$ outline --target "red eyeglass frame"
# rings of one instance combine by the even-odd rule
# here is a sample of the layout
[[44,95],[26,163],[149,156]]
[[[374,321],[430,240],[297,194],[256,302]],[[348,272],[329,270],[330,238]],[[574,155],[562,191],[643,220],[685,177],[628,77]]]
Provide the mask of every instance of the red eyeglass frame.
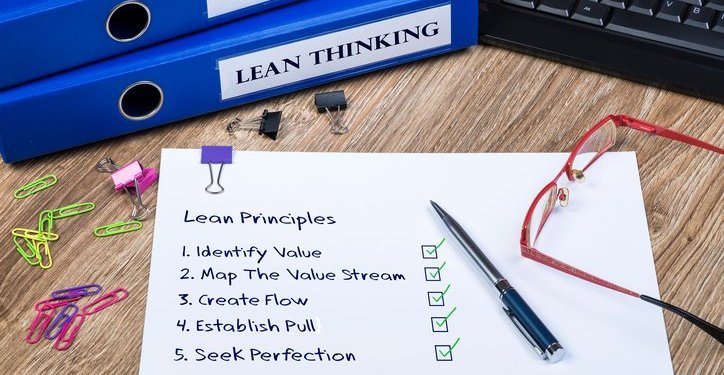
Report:
[[[575,181],[573,163],[580,150],[592,136],[602,127],[610,121],[614,123],[616,128],[627,127],[719,153],[724,155],[724,149],[684,134],[625,115],[608,115],[587,132],[577,143],[563,167],[553,180],[549,183],[537,194],[526,215],[523,224],[520,243],[522,256],[578,278],[637,298],[642,298],[641,294],[605,280],[552,257],[534,248],[531,243],[530,225],[535,209],[543,198],[551,189],[556,188],[556,194],[550,196],[554,200],[558,192],[557,182],[564,173],[571,182]],[[543,213],[536,237],[541,231],[551,213],[555,207],[555,201],[553,201],[550,208]],[[613,146],[615,141],[592,158],[583,170],[584,171]]]

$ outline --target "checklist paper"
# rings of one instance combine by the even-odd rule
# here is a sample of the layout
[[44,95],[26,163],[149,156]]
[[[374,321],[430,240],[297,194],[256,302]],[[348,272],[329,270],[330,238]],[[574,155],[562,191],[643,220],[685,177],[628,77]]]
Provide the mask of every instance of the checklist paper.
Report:
[[[521,257],[519,244],[522,221],[533,198],[564,164],[568,154],[391,154],[234,152],[233,163],[224,166],[220,182],[226,191],[217,195],[208,194],[209,166],[201,163],[201,150],[167,149],[163,151],[140,374],[376,374],[588,374],[673,373],[662,311],[637,299],[595,286]],[[556,209],[536,245],[541,251],[626,287],[654,296],[659,296],[635,153],[610,153],[588,170],[585,184],[570,184],[570,206]],[[538,358],[504,313],[497,296],[487,279],[448,234],[430,205],[431,198],[440,204],[464,227],[566,348],[567,356],[555,365]]]

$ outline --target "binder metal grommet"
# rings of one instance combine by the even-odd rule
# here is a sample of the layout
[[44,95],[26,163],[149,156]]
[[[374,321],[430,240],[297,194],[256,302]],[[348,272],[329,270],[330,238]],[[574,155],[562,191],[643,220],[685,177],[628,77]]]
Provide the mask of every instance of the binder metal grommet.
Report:
[[109,14],[106,21],[106,31],[109,37],[115,41],[124,43],[133,41],[143,36],[150,26],[151,18],[151,13],[149,8],[144,4],[137,1],[125,1],[114,7]]
[[119,98],[118,103],[119,110],[122,116],[129,120],[136,121],[140,121],[148,119],[154,116],[160,110],[163,105],[164,99],[163,89],[152,81],[139,81],[126,88]]

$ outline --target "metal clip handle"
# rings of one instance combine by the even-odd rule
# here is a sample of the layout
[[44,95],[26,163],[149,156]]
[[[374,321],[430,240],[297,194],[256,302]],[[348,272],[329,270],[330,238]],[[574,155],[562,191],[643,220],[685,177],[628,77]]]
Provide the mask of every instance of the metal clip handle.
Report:
[[508,317],[524,338],[530,345],[534,351],[542,360],[547,358],[543,350],[535,341],[522,325],[515,315],[507,308],[503,307],[502,309]]

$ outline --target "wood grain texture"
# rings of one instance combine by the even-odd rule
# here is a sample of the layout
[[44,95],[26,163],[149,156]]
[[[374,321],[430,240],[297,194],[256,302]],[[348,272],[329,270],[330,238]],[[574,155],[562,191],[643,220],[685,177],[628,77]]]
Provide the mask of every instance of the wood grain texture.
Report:
[[[127,198],[112,193],[107,176],[94,171],[95,162],[108,155],[121,163],[139,158],[147,166],[159,166],[160,148],[197,148],[204,144],[234,144],[235,150],[373,152],[567,152],[583,132],[608,113],[627,113],[723,146],[724,142],[724,109],[722,105],[490,47],[480,46],[464,51],[288,95],[14,165],[0,165],[0,276],[0,374],[132,374],[138,372],[154,220],[147,221],[145,229],[135,234],[100,240],[91,235],[94,227],[126,218],[130,207]],[[720,326],[724,324],[724,159],[720,155],[623,129],[616,150],[636,150],[662,298],[694,312]],[[93,281],[109,287],[124,286],[132,296],[121,304],[88,319],[73,348],[64,354],[50,349],[48,343],[29,346],[22,341],[33,317],[32,304],[54,289]],[[46,272],[28,266],[13,249],[9,231],[16,226],[33,227],[41,210],[81,201],[94,201],[98,208],[90,215],[58,221],[56,227],[61,240],[53,244],[54,267]],[[674,366],[678,375],[724,373],[724,347],[678,317],[664,313]],[[276,143],[251,132],[228,136],[224,126],[235,117],[254,118],[265,109],[284,111],[286,122]],[[315,112],[312,93],[344,88],[351,103],[343,118],[351,131],[338,137],[329,133],[327,118]],[[23,201],[15,201],[10,194],[16,187],[51,172],[60,178],[59,186]],[[146,198],[155,202],[155,189]]]

